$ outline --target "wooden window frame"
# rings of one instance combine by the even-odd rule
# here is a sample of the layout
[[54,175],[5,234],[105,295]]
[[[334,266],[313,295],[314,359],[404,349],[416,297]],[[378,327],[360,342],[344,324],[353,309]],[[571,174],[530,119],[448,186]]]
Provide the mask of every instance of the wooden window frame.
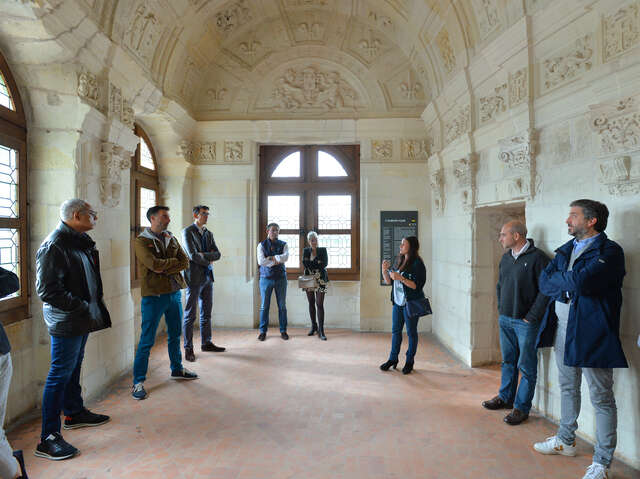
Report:
[[[280,234],[298,234],[300,238],[300,257],[302,262],[302,252],[306,242],[306,234],[312,230],[320,234],[351,234],[351,268],[329,268],[328,273],[331,280],[338,281],[360,281],[360,214],[359,210],[360,180],[360,154],[359,145],[298,145],[292,146],[260,145],[260,182],[258,228],[261,241],[265,235],[267,220],[267,199],[269,195],[279,195],[296,194],[301,196],[300,224],[301,228],[297,230],[281,229]],[[317,196],[332,195],[351,195],[352,221],[350,230],[318,230]],[[335,157],[347,173],[347,177],[318,177],[317,159],[319,150],[325,151]],[[274,171],[282,160],[296,151],[301,151],[300,177],[271,177]],[[299,267],[287,267],[287,271],[293,275],[301,274],[303,270],[301,261]]]
[[27,189],[28,185],[27,164],[27,135],[26,120],[21,98],[17,85],[4,56],[0,52],[0,71],[7,84],[15,110],[0,106],[0,143],[18,151],[18,218],[0,218],[0,228],[13,228],[19,231],[20,296],[0,301],[0,322],[5,325],[20,321],[30,316],[30,293],[28,245],[29,243]]
[[155,170],[148,169],[140,165],[140,157],[141,153],[140,142],[137,146],[131,168],[131,199],[130,203],[131,207],[130,215],[131,219],[131,225],[130,229],[131,233],[130,250],[131,265],[130,270],[131,287],[134,288],[140,287],[140,281],[135,254],[134,243],[135,239],[142,231],[139,214],[140,210],[140,196],[141,188],[153,189],[156,193],[156,199],[159,199],[159,186],[158,165],[154,148],[147,134],[140,125],[134,124],[134,133],[144,141],[145,141],[151,153],[155,168]]

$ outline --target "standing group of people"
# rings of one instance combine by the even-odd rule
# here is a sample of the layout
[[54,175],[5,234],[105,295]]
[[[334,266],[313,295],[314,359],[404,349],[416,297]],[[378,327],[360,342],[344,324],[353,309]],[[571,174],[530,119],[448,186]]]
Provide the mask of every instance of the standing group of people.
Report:
[[[583,479],[607,479],[616,444],[617,415],[613,387],[613,368],[628,367],[619,338],[622,281],[625,274],[623,249],[604,234],[609,214],[606,205],[592,200],[572,201],[566,222],[573,239],[557,249],[553,261],[533,244],[523,223],[511,220],[502,227],[499,240],[506,252],[500,262],[497,289],[502,367],[502,377],[498,395],[481,404],[489,410],[510,409],[504,420],[509,425],[519,425],[528,418],[537,380],[537,348],[554,347],[561,394],[561,421],[557,434],[533,446],[541,454],[576,455],[575,436],[580,406],[582,374],[587,379],[591,400],[596,412],[596,442],[593,462]],[[98,251],[87,232],[95,227],[98,215],[85,200],[73,199],[60,205],[60,224],[44,241],[36,254],[36,291],[43,303],[43,316],[50,334],[51,364],[43,392],[41,440],[34,454],[56,461],[74,456],[79,451],[64,440],[59,430],[102,425],[110,418],[84,408],[80,383],[80,372],[89,333],[110,327],[111,317],[104,303]],[[222,352],[211,340],[211,316],[214,275],[212,264],[222,256],[211,233],[206,227],[210,208],[201,204],[193,208],[194,223],[183,230],[182,245],[167,229],[170,222],[169,207],[156,205],[146,212],[150,225],[134,241],[141,282],[142,330],[134,361],[132,397],[141,400],[148,396],[144,388],[150,352],[161,317],[166,317],[171,379],[196,380],[197,374],[183,367],[179,340],[182,333],[186,360],[194,362],[193,329],[198,304],[200,312],[201,351]],[[381,263],[384,281],[392,286],[392,341],[389,359],[379,367],[384,371],[397,367],[403,332],[405,325],[409,342],[403,374],[412,372],[418,343],[417,314],[410,311],[409,303],[424,297],[426,268],[420,256],[418,238],[411,236],[402,239],[399,254],[393,264],[388,259]],[[270,299],[275,290],[281,338],[288,340],[286,300],[287,281],[285,264],[289,256],[288,245],[278,238],[280,228],[274,222],[267,227],[267,238],[257,245],[261,297],[259,340],[264,342],[268,331]],[[305,274],[315,276],[317,285],[306,291],[311,322],[310,334],[324,340],[324,299],[328,282],[326,249],[318,246],[318,234],[311,232],[302,256]],[[21,452],[12,452],[2,429],[0,436],[0,476],[27,478]],[[4,416],[11,370],[8,340],[0,324],[0,422]],[[17,276],[0,269],[0,295],[6,295],[19,289]],[[186,289],[186,307],[183,315],[180,289]]]

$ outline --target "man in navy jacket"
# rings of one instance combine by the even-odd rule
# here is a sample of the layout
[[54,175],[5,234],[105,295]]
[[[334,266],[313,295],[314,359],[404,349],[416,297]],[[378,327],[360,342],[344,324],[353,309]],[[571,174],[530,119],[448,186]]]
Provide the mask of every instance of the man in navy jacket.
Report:
[[628,367],[619,338],[620,314],[622,299],[621,289],[625,270],[623,250],[618,244],[608,239],[605,233],[609,213],[605,204],[582,198],[571,203],[569,216],[566,221],[569,234],[576,237],[556,250],[556,256],[540,276],[540,291],[552,299],[543,319],[537,341],[537,347],[554,347],[561,393],[561,419],[557,435],[534,445],[536,451],[545,454],[575,455],[575,435],[580,408],[582,372],[587,380],[591,400],[596,413],[596,442],[593,460],[583,479],[607,479],[617,440],[617,412],[613,389],[613,368]]

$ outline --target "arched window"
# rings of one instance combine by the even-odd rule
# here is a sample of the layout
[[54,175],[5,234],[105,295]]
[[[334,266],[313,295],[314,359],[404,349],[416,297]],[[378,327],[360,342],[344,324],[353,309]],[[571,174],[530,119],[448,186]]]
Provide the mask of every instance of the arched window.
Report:
[[144,228],[150,226],[145,212],[151,207],[158,204],[159,196],[159,186],[157,162],[154,150],[148,136],[140,126],[136,124],[134,130],[140,140],[132,163],[131,180],[131,193],[132,197],[131,206],[131,275],[132,287],[138,287],[139,279],[133,244],[136,236],[140,234]]
[[5,324],[21,320],[28,316],[28,278],[27,247],[28,241],[26,201],[27,196],[26,147],[26,124],[24,111],[17,86],[4,57],[0,52],[0,266],[17,274],[20,279],[20,291],[0,300],[0,320]]
[[260,151],[261,166],[260,223],[260,236],[264,235],[267,224],[273,222],[280,224],[280,238],[289,244],[289,259],[286,266],[293,275],[302,271],[301,254],[306,242],[306,234],[313,229],[319,234],[319,245],[328,248],[330,278],[337,280],[359,280],[359,145],[325,146],[282,146],[262,145]]

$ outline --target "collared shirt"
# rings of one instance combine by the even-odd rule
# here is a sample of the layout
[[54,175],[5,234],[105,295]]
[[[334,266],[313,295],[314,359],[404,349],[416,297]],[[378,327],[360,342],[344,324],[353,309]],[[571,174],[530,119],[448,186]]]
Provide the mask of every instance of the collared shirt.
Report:
[[270,267],[277,265],[279,263],[284,263],[288,260],[289,254],[288,245],[285,243],[284,249],[282,255],[275,255],[273,260],[268,260],[264,253],[261,242],[257,247],[257,258],[259,266]]
[[202,235],[206,229],[206,226],[204,225],[201,227],[198,225],[196,221],[194,221],[194,224],[198,230],[201,236]]
[[576,254],[578,253],[587,247],[592,243],[599,237],[600,233],[596,235],[582,240],[574,239],[573,246],[573,253]]
[[530,244],[531,243],[527,240],[523,247],[521,248],[519,252],[515,252],[515,250],[513,249],[511,249],[511,253],[514,259],[514,260],[518,258],[521,255],[529,248]]

